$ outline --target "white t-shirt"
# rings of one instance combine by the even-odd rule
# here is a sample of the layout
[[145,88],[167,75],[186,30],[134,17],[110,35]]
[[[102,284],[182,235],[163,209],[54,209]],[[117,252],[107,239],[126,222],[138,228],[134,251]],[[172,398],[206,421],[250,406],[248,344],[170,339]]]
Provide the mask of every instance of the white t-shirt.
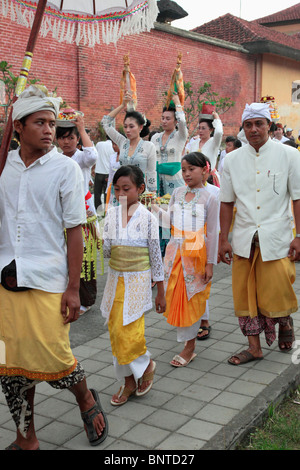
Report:
[[81,168],[84,180],[84,190],[86,195],[89,190],[89,184],[91,177],[91,170],[92,166],[96,163],[97,157],[97,152],[94,146],[90,147],[82,147],[82,150],[77,149],[71,158],[76,162],[77,162],[80,167]]
[[98,153],[97,158],[95,170],[95,173],[102,174],[109,174],[110,161],[110,157],[114,152],[111,140],[106,140],[108,141],[98,142],[96,145],[97,155]]
[[68,272],[64,228],[72,228],[78,226],[86,221],[82,172],[77,163],[60,153],[55,148],[37,160],[27,168],[19,156],[19,149],[9,152],[0,182],[0,271],[14,259],[16,260],[18,285],[55,293],[60,293],[65,291],[68,279]]
[[290,199],[295,200],[300,199],[300,186],[299,182],[300,168],[300,158],[298,150],[286,145],[280,145],[270,139],[257,151],[249,144],[229,153],[224,160],[224,164],[220,192],[220,202],[236,202],[237,211],[232,236],[232,245],[234,253],[245,258],[249,257],[253,235],[257,230],[259,238],[260,249],[263,261],[269,261],[287,257],[290,244],[293,238],[290,216]]

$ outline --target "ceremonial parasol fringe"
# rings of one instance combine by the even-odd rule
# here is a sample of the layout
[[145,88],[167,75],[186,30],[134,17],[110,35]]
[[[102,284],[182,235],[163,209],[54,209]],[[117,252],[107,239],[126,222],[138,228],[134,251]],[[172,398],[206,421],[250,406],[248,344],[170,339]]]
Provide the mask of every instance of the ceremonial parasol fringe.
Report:
[[[124,19],[120,20],[108,20],[103,17],[97,17],[94,21],[84,22],[87,17],[80,17],[83,21],[73,21],[67,18],[56,18],[50,14],[45,13],[40,30],[41,37],[46,37],[50,32],[53,38],[61,42],[81,44],[92,47],[98,44],[105,43],[103,44],[115,43],[122,37],[128,35],[137,34],[141,32],[150,31],[153,26],[158,14],[157,2],[154,0],[141,0],[141,7],[145,3],[145,7],[131,13]],[[35,11],[15,3],[11,0],[0,0],[0,4],[2,8],[2,13],[4,17],[8,17],[10,12],[11,21],[26,27],[31,28],[34,20]]]

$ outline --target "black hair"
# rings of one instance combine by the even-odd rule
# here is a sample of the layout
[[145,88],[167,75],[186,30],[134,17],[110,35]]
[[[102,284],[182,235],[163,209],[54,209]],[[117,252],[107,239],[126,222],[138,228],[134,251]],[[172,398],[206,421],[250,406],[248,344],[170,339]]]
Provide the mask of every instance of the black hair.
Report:
[[62,137],[68,137],[74,134],[78,137],[77,138],[80,136],[79,132],[76,126],[70,127],[59,127],[59,125],[56,129],[56,138],[58,139]]
[[174,112],[174,116],[175,115],[176,109],[174,106],[170,105],[171,106],[166,107],[168,106],[164,106],[163,108],[163,112],[168,112],[166,111]]
[[[20,121],[20,122],[23,126],[24,127],[26,123],[26,121],[29,116],[28,114],[27,116],[25,116],[18,120]],[[16,139],[18,140],[16,141],[20,141],[20,136],[19,134],[15,129],[13,134],[15,138]]]
[[138,167],[134,165],[124,165],[126,166],[121,166],[115,173],[113,179],[113,185],[116,185],[119,178],[122,177],[130,177],[131,181],[135,184],[137,188],[140,188],[143,184],[145,185],[144,175],[141,169]]
[[209,128],[212,130],[214,130],[213,121],[214,120],[210,119],[200,118],[199,123],[199,124],[205,122],[203,123],[207,123]]
[[202,168],[206,167],[207,160],[210,165],[210,161],[209,160],[203,153],[199,152],[192,152],[190,153],[185,155],[182,159],[182,161],[185,160],[191,165],[193,166],[197,166]]
[[286,141],[285,140],[284,144],[295,148],[298,148],[298,146],[294,141],[290,140]]
[[234,146],[236,149],[241,147],[242,145],[241,141],[237,138],[234,136],[228,136],[227,138],[226,136],[225,142],[227,143],[231,142],[235,145]]
[[127,118],[132,118],[136,120],[138,124],[138,125],[143,126],[143,127],[140,133],[140,137],[142,138],[147,136],[150,132],[149,128],[151,124],[151,122],[140,113],[137,111],[127,111],[125,116],[124,121],[124,123]]

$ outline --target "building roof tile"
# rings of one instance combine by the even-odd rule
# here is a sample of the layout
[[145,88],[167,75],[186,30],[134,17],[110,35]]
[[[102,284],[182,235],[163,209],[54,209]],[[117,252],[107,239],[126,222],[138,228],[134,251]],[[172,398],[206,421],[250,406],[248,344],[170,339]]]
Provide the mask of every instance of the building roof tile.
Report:
[[228,13],[218,18],[198,27],[194,28],[193,31],[198,33],[217,38],[237,44],[243,45],[252,42],[263,41],[276,43],[300,51],[300,39],[298,35],[294,36],[290,36],[284,33],[276,31],[267,27],[261,25],[255,22],[250,22],[234,16]]

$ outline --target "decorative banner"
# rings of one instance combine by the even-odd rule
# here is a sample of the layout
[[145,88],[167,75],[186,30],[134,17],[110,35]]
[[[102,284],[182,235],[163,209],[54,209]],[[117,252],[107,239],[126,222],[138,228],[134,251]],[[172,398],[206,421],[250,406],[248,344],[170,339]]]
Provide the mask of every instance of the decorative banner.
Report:
[[178,53],[177,60],[177,64],[172,76],[171,82],[167,96],[166,108],[167,107],[169,107],[171,100],[172,102],[172,97],[174,93],[178,93],[179,99],[182,106],[184,106],[185,97],[184,86],[183,75],[181,69],[182,57],[182,53]]
[[124,56],[123,61],[124,59],[124,68],[122,74],[122,76],[120,86],[120,104],[122,104],[124,95],[126,91],[130,92],[132,96],[132,101],[127,105],[127,109],[129,110],[136,109],[137,104],[136,81],[136,80],[134,76],[130,70],[130,63],[129,54]]
[[[121,37],[151,30],[158,15],[157,1],[153,0],[97,0],[93,1],[77,0],[53,0],[48,1],[40,31],[41,35],[45,38],[50,31],[53,37],[60,42],[64,42],[88,45],[92,47],[96,44],[117,42]],[[37,8],[38,0],[27,1],[15,0],[0,0],[3,15],[8,17],[10,13],[11,20],[23,26],[32,27],[35,13]],[[124,7],[119,6],[123,3]]]

